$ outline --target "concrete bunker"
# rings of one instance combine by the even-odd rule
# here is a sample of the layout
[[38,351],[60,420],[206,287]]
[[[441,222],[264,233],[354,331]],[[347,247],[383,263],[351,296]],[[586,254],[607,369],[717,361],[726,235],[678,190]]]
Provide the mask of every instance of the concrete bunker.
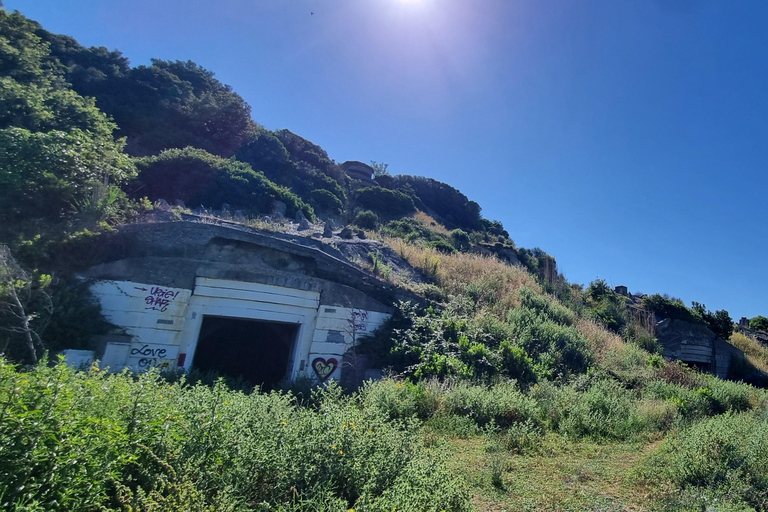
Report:
[[321,381],[342,378],[343,371],[359,373],[349,356],[360,337],[378,328],[390,315],[397,300],[419,300],[413,294],[382,281],[349,262],[338,249],[315,239],[253,230],[239,225],[213,225],[196,222],[162,222],[124,226],[105,242],[99,262],[81,273],[94,282],[91,288],[100,301],[104,315],[124,332],[104,341],[92,356],[115,372],[127,368],[138,372],[156,366],[209,370],[271,388],[285,378],[309,377]]

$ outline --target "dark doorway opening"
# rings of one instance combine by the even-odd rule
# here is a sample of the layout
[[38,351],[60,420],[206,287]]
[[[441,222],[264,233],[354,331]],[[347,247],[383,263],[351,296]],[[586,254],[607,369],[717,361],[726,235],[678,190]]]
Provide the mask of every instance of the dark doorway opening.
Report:
[[291,324],[245,319],[223,317],[205,316],[203,320],[193,362],[194,367],[203,371],[212,371],[224,376],[243,380],[255,386],[260,385],[266,390],[274,389],[287,375],[288,363],[292,354],[298,328],[298,324]]

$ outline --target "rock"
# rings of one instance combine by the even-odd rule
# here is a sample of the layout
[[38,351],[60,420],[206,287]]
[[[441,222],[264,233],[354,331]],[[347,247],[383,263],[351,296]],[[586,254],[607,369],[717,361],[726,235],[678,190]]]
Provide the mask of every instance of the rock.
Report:
[[284,218],[286,211],[287,207],[285,203],[280,201],[274,200],[271,205],[272,207],[271,215],[279,214],[279,218]]
[[310,222],[305,218],[300,219],[302,220],[298,220],[298,230],[306,230],[311,228],[312,226]]
[[161,198],[161,199],[156,200],[154,204],[154,208],[160,210],[165,211],[169,211],[171,207],[170,206],[170,205],[166,200]]
[[366,239],[367,237],[364,231],[362,230],[357,230],[356,232],[356,236],[361,239]]
[[231,210],[231,208],[229,204],[227,203],[223,203],[221,208],[222,212],[227,212]]
[[346,239],[352,239],[354,235],[352,230],[348,227],[344,227],[339,234],[340,237]]
[[333,236],[333,231],[331,227],[329,222],[325,222],[324,229],[322,235],[323,238],[332,238]]
[[180,199],[176,199],[174,202],[174,205],[181,208],[186,208],[185,202]]
[[303,212],[304,211],[298,210],[295,216],[295,220],[298,222],[305,221],[307,220]]
[[241,222],[246,220],[243,210],[235,210],[233,217],[233,220],[238,221],[236,222]]

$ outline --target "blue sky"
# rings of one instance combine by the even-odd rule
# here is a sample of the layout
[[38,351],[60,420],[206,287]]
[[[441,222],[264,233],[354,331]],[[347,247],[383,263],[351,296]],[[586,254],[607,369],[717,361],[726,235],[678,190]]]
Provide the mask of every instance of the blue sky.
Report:
[[68,34],[84,44],[121,50],[133,65],[148,64],[150,58],[192,60],[209,69],[248,101],[256,121],[270,129],[286,128],[324,147],[332,159],[387,162],[391,172],[429,176],[455,186],[482,206],[485,217],[502,221],[519,247],[540,247],[554,256],[568,280],[585,284],[598,277],[638,292],[661,293],[706,304],[709,309],[727,309],[733,318],[768,315],[768,186],[768,2],[753,0],[730,2],[703,0],[252,0],[5,0],[6,9],[17,9],[53,32]]

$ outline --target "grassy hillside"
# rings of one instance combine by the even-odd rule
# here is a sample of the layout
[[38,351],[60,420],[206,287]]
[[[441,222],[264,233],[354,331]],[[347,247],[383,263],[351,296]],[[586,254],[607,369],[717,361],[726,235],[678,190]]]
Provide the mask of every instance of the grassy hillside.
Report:
[[[768,352],[753,340],[735,333],[729,313],[654,295],[638,300],[618,294],[599,279],[585,287],[567,282],[548,253],[518,248],[500,223],[483,218],[480,206],[451,186],[426,177],[388,175],[380,163],[374,184],[349,179],[323,149],[287,130],[267,130],[250,119],[250,107],[231,88],[194,63],[161,61],[135,68],[118,52],[82,47],[73,38],[52,34],[20,15],[0,11],[0,412],[0,504],[6,510],[355,510],[359,511],[570,510],[768,510],[768,396],[763,390],[701,374],[661,358],[650,319],[653,313],[705,325],[746,352],[745,368],[768,369]],[[270,227],[259,215],[271,212],[274,200],[285,204],[287,214],[354,224],[390,247],[425,277],[417,284],[387,270],[375,253],[369,255],[368,269],[423,296],[429,305],[399,304],[392,320],[358,347],[391,377],[345,393],[333,384],[312,391],[299,381],[271,394],[231,386],[208,375],[159,373],[109,375],[96,367],[83,371],[36,360],[48,350],[86,346],[92,335],[109,330],[84,284],[71,278],[73,265],[98,246],[101,235],[150,211],[154,200],[161,199],[217,209],[225,202],[253,225]]]

